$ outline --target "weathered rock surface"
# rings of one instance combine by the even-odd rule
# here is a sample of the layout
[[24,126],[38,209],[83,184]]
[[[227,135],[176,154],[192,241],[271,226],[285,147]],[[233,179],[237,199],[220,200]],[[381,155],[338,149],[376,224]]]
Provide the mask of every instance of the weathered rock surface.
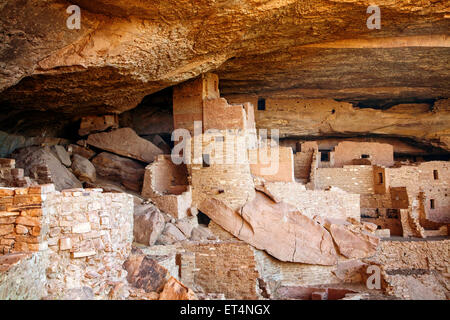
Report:
[[185,286],[175,278],[171,277],[165,285],[163,290],[160,295],[159,299],[162,300],[197,300],[195,293],[189,288]]
[[79,155],[75,154],[74,154],[72,158],[72,165],[71,167],[72,171],[79,180],[83,182],[87,182],[94,183],[96,180],[96,170],[93,164],[87,159]]
[[159,211],[156,207],[154,207],[143,213],[134,216],[134,236],[135,242],[150,246],[154,245],[158,238],[161,234],[164,229],[165,223],[163,215]]
[[108,129],[114,129],[118,128],[119,124],[118,115],[104,115],[102,116],[90,116],[82,117],[80,125],[80,128],[78,132],[80,136],[84,136],[92,133],[105,131]]
[[76,154],[86,158],[86,159],[90,160],[96,153],[88,148],[80,146],[74,144],[70,144],[68,147],[68,152],[72,154]]
[[306,98],[323,98],[354,99],[370,93],[371,99],[413,97],[424,99],[449,96],[447,68],[448,42],[448,9],[444,1],[382,1],[378,3],[382,9],[382,29],[373,31],[366,27],[368,1],[341,0],[312,3],[297,0],[214,2],[187,0],[152,3],[140,1],[77,0],[70,3],[82,6],[82,25],[80,31],[66,28],[67,4],[56,0],[48,0],[45,6],[38,0],[15,1],[9,0],[4,2],[0,10],[1,24],[4,31],[0,48],[2,54],[0,80],[1,100],[5,105],[21,108],[43,108],[75,113],[124,111],[137,105],[145,95],[196,76],[203,72],[219,69],[224,94],[243,92],[265,92],[277,89],[299,89],[299,94]]
[[194,241],[216,240],[217,240],[217,237],[213,234],[209,228],[201,225],[198,226],[192,230],[191,236],[191,240]]
[[130,128],[122,128],[109,132],[105,132],[89,135],[87,142],[89,145],[120,155],[128,157],[145,162],[152,162],[156,156],[163,153],[161,149],[160,149],[150,142],[140,137]]
[[[413,139],[418,142],[450,150],[448,124],[450,120],[450,99],[437,103],[439,107],[435,109],[431,105],[415,104],[404,106],[395,106],[386,110],[380,110],[369,108],[358,108],[347,102],[339,102],[329,99],[319,99],[307,100],[296,98],[280,98],[274,97],[266,100],[266,111],[256,113],[256,123],[259,128],[276,129],[280,130],[280,137],[351,135],[361,135],[374,134],[388,136],[394,136]],[[243,97],[234,101],[248,101],[250,97]]]
[[96,169],[97,175],[109,180],[121,183],[126,188],[137,192],[141,191],[143,179],[145,171],[145,166],[141,163],[137,161],[119,156],[106,152],[102,152],[93,159],[92,162]]
[[321,226],[309,218],[297,211],[295,207],[282,202],[276,203],[263,193],[257,191],[255,198],[244,206],[240,212],[235,212],[220,201],[214,198],[206,200],[200,205],[199,210],[208,215],[211,219],[233,235],[257,248],[265,251],[276,258],[282,261],[298,262],[311,264],[332,265],[337,262],[337,255],[330,234]]
[[374,236],[364,231],[359,232],[352,230],[351,226],[345,224],[333,223],[327,223],[325,226],[330,233],[332,237],[338,248],[339,253],[344,256],[351,259],[358,259],[368,257],[375,254],[378,245],[380,240],[379,237]]
[[67,167],[70,167],[72,163],[70,157],[70,155],[63,146],[59,145],[56,145],[52,147],[51,150],[60,161],[61,163]]
[[1,131],[0,132],[0,157],[6,157],[8,156],[17,149],[34,146],[39,146],[43,145],[50,146],[67,143],[67,140],[59,138],[45,137],[27,137],[20,135],[11,134]]
[[59,190],[77,188],[82,188],[82,184],[80,182],[52,153],[48,148],[33,147],[17,149],[12,155],[12,158],[16,159],[16,166],[20,168],[24,168],[26,176],[34,177],[37,169],[36,168],[40,166],[46,166],[51,174],[51,179],[54,184],[56,189]]
[[187,239],[185,235],[173,224],[171,223],[167,223],[165,227],[163,232],[157,241],[157,244],[169,245],[178,242],[183,241]]
[[128,271],[127,279],[130,284],[134,287],[143,289],[147,292],[155,292],[160,293],[163,289],[170,276],[168,272],[165,268],[158,264],[158,262],[150,257],[145,255],[131,255],[128,260],[124,264],[124,268]]
[[175,224],[175,226],[187,237],[185,238],[190,238],[192,234],[193,229],[198,226],[198,221],[196,217],[185,217],[185,218],[177,220]]

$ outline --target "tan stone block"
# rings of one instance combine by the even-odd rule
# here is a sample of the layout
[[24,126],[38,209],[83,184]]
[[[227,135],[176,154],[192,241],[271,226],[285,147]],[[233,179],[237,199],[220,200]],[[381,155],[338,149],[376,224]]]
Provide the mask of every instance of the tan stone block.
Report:
[[16,220],[17,225],[18,224],[21,224],[27,226],[40,226],[41,224],[41,219],[35,217],[19,216]]
[[41,227],[37,226],[36,226],[32,228],[31,235],[35,236],[39,236],[41,232]]
[[1,245],[5,245],[10,246],[14,244],[15,240],[13,239],[1,239],[0,242]]
[[60,250],[68,250],[72,248],[72,242],[71,238],[63,238],[59,240],[60,246]]
[[33,209],[29,209],[21,211],[21,215],[24,216],[38,217],[42,216],[42,209],[40,208],[35,208]]
[[0,188],[0,197],[11,196],[13,196],[15,193],[14,189],[10,188]]
[[0,218],[2,217],[6,217],[17,216],[21,213],[17,212],[12,212],[4,211],[0,211]]
[[5,224],[14,224],[15,222],[16,217],[12,216],[13,217],[0,217],[0,225]]
[[35,237],[28,235],[16,235],[15,237],[16,241],[20,242],[29,243],[39,243],[39,239],[36,237]]
[[13,191],[15,191],[15,195],[27,195],[28,193],[28,188],[17,188]]
[[58,245],[58,238],[49,238],[48,241],[48,246],[54,246]]
[[86,233],[91,231],[91,224],[88,222],[84,223],[81,223],[73,226],[72,228],[72,232],[75,233]]
[[14,232],[14,225],[12,224],[8,225],[0,225],[0,236],[6,235],[10,233]]
[[14,246],[14,252],[24,252],[29,251],[28,244],[24,242],[16,242]]
[[94,250],[89,250],[91,251],[87,251],[73,252],[72,254],[72,258],[81,258],[96,255],[96,251]]
[[17,226],[16,224],[16,228],[15,230],[17,234],[27,234],[28,232],[28,228],[22,225],[18,224]]
[[17,195],[14,197],[13,204],[14,205],[25,205],[40,204],[42,201],[42,199],[40,195]]

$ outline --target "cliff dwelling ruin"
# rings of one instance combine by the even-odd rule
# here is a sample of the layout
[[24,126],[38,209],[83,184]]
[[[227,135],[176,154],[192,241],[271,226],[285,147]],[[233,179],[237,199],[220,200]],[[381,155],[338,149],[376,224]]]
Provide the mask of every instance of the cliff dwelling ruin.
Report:
[[177,7],[171,2],[119,1],[113,6],[104,0],[71,1],[82,13],[80,28],[66,28],[68,2],[27,0],[22,2],[6,1],[0,7],[1,38],[0,61],[0,300],[8,300],[350,300],[448,300],[450,296],[450,44],[450,9],[443,1],[379,1],[383,17],[381,29],[366,27],[368,1],[318,1],[314,7],[303,1],[270,1],[210,2],[183,1]]

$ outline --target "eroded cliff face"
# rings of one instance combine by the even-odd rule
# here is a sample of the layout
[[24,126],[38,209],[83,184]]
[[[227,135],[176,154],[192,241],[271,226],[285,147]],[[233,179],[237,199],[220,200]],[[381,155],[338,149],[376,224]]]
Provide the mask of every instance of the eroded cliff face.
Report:
[[[449,97],[450,80],[449,75],[450,40],[448,36],[450,11],[444,1],[381,0],[377,2],[381,9],[381,30],[369,30],[366,25],[370,1],[342,0],[297,1],[293,0],[198,1],[194,0],[171,1],[107,0],[23,0],[19,1],[5,0],[0,5],[0,102],[2,127],[10,119],[9,128],[16,128],[37,118],[46,120],[46,127],[73,121],[86,114],[119,113],[135,108],[145,96],[210,71],[217,72],[221,80],[221,93],[228,97],[239,94],[296,99],[335,99],[377,107],[398,103],[430,101]],[[446,148],[448,129],[441,127],[447,116],[427,115],[424,126],[405,120],[383,123],[363,129],[364,133],[389,134],[416,138]],[[362,130],[348,129],[349,121],[364,121],[370,111],[349,119],[342,117],[328,123],[325,133],[348,132],[359,134]],[[72,4],[81,6],[81,30],[71,30],[66,27],[67,7]],[[316,135],[324,132],[324,125],[313,124],[314,128],[306,129],[305,134]],[[411,117],[419,113],[411,105]]]

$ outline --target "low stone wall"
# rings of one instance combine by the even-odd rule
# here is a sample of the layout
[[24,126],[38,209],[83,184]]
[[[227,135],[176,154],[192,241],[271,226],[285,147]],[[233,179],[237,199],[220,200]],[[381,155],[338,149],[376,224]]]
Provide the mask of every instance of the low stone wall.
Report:
[[47,249],[47,241],[48,219],[43,215],[42,208],[42,204],[45,200],[48,192],[54,192],[54,185],[44,185],[26,188],[0,188],[0,255],[5,254],[19,252],[34,252]]
[[45,287],[46,281],[46,271],[48,264],[48,256],[47,252],[37,252],[35,253],[28,253],[11,254],[0,256],[0,300],[37,300],[46,295]]
[[133,234],[133,197],[123,193],[102,193],[95,190],[82,190],[69,191],[51,195],[44,204],[43,210],[47,212],[50,217],[50,226],[48,244],[50,252],[50,265],[47,273],[48,277],[48,293],[50,297],[59,298],[61,293],[68,289],[74,289],[86,286],[92,288],[97,298],[106,298],[113,285],[125,280],[126,272],[121,266],[130,254]]
[[276,182],[274,183],[266,183],[265,186],[269,191],[283,201],[295,206],[303,214],[311,218],[317,215],[330,218],[342,219],[353,218],[360,221],[360,196],[357,194],[351,194],[338,189],[334,189],[326,191],[322,190],[306,190],[305,186],[299,183],[284,183]]
[[[1,188],[0,204],[4,211],[0,211],[4,216],[1,221],[8,224],[0,224],[0,228],[4,231],[0,240],[4,254],[2,260],[14,259],[16,253],[32,254],[30,259],[25,255],[11,268],[0,270],[1,283],[8,283],[17,279],[23,279],[8,296],[12,299],[28,298],[37,299],[45,297],[52,299],[64,298],[68,290],[90,287],[96,298],[105,299],[114,285],[125,280],[126,272],[121,266],[130,254],[133,234],[133,199],[131,195],[120,193],[103,193],[98,189],[77,189],[55,192],[53,185],[25,188]],[[46,291],[37,290],[36,279],[43,279]],[[23,295],[29,288],[31,296]]]
[[258,282],[259,274],[256,265],[253,249],[246,243],[235,239],[231,239],[223,241],[190,242],[181,243],[171,246],[154,246],[140,249],[147,255],[156,256],[154,255],[165,256],[176,255],[179,269],[179,273],[170,275],[180,280],[185,285],[193,289],[196,294],[204,294],[209,295],[220,294],[224,294],[226,299],[237,299],[252,300],[260,298],[258,286]]
[[381,241],[376,254],[372,257],[363,260],[376,264],[383,265],[386,270],[405,269],[417,269],[436,270],[448,273],[450,272],[450,240],[446,239],[447,240],[436,240],[390,241]]

